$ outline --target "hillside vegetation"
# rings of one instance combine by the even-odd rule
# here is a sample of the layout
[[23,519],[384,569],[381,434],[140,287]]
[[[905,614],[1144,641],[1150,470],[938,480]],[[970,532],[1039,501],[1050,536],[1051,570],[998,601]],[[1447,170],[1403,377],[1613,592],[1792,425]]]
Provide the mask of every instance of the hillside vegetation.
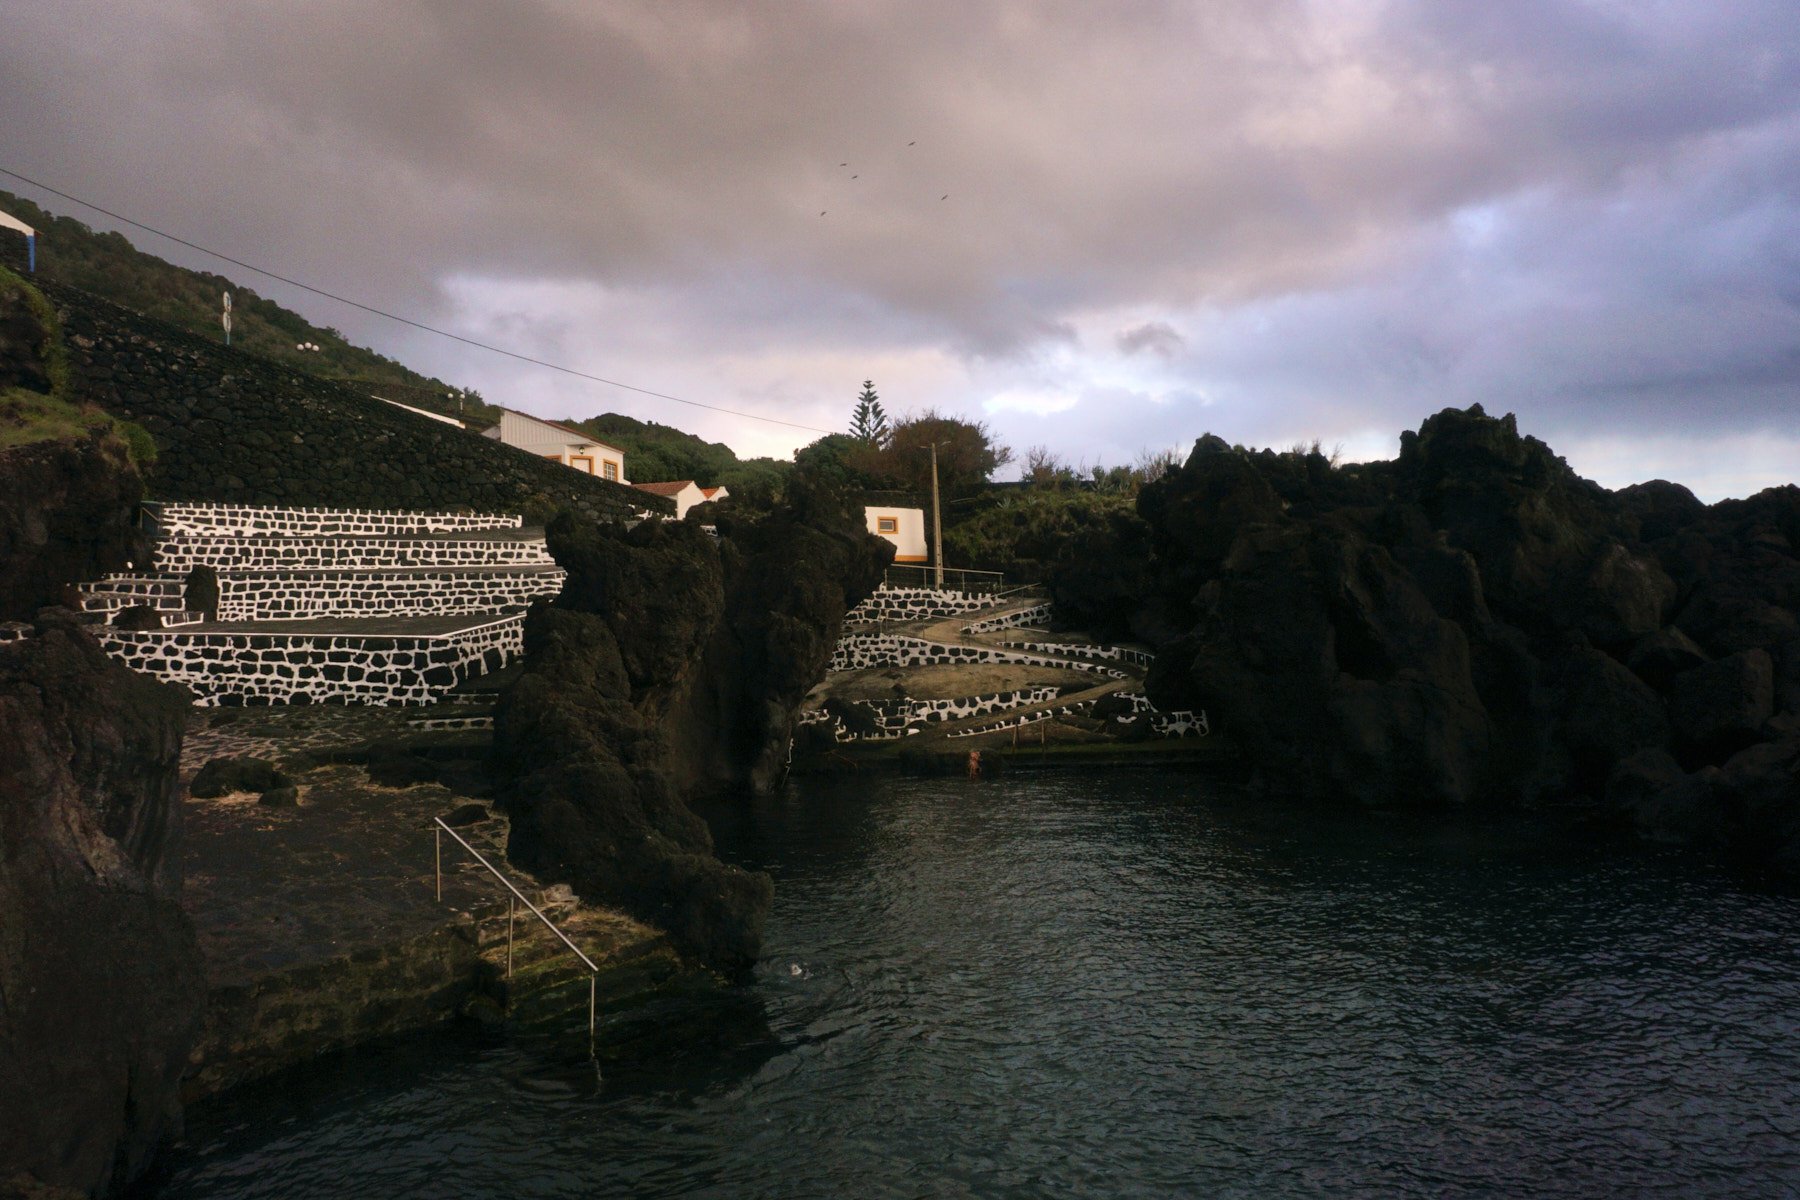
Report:
[[693,434],[652,421],[643,421],[621,414],[607,413],[572,424],[576,428],[625,452],[626,473],[633,482],[654,482],[690,479],[704,486],[725,485],[731,494],[751,493],[762,494],[778,491],[792,464],[768,458],[740,459],[725,443],[707,442]]
[[[448,395],[456,390],[443,381],[420,374],[372,350],[352,345],[335,329],[315,325],[242,284],[213,273],[186,269],[139,250],[119,232],[98,232],[76,219],[56,215],[20,196],[0,190],[0,207],[38,229],[37,270],[40,276],[81,289],[204,337],[224,339],[220,318],[222,294],[229,291],[233,299],[232,345],[284,364],[328,379],[406,390],[390,398],[455,415],[458,401]],[[472,420],[498,420],[498,410],[471,393],[464,416]],[[317,352],[296,349],[302,342],[320,346]]]

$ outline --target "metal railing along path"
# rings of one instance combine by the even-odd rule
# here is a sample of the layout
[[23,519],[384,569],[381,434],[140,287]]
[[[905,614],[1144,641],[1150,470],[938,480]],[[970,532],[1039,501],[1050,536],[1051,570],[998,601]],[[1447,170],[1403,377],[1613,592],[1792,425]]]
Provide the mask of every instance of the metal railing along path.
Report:
[[504,885],[509,894],[507,960],[507,979],[512,977],[514,934],[514,920],[517,904],[522,904],[573,953],[590,972],[589,983],[588,1027],[591,1056],[595,1048],[597,981],[599,967],[578,947],[501,872],[487,859],[439,817],[434,817],[435,833],[435,895],[438,902],[442,902],[442,837],[446,832],[485,869]]

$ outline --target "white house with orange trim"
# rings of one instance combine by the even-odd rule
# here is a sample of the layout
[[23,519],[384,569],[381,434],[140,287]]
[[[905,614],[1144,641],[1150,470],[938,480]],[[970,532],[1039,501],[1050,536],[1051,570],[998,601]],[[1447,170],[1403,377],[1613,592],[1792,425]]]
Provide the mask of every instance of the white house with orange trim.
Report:
[[693,506],[726,497],[730,494],[724,486],[702,487],[691,480],[663,482],[637,483],[631,485],[641,490],[673,500],[676,507],[676,519],[682,519]]
[[894,563],[926,563],[929,557],[923,509],[876,506],[865,506],[865,516],[867,531],[893,543],[896,548]]
[[503,408],[500,423],[485,431],[482,435],[540,456],[558,461],[574,469],[620,483],[627,482],[623,451],[593,438],[577,429]]

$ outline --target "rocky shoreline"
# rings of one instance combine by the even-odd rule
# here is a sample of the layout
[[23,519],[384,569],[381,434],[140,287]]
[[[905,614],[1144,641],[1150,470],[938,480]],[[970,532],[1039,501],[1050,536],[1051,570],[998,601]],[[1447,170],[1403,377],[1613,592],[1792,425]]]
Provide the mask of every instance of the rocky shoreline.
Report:
[[[1242,749],[1262,790],[1376,807],[1588,805],[1654,839],[1703,842],[1793,880],[1800,875],[1800,488],[1789,486],[1707,507],[1681,486],[1661,480],[1611,492],[1579,477],[1542,442],[1475,408],[1443,411],[1403,437],[1397,460],[1336,467],[1319,454],[1247,452],[1206,436],[1181,468],[1143,490],[1137,523],[1060,574],[1053,589],[1061,610],[1096,627],[1121,626],[1159,651],[1146,688],[1159,708],[1205,708]],[[1141,577],[1134,604],[1095,606],[1112,578]]]

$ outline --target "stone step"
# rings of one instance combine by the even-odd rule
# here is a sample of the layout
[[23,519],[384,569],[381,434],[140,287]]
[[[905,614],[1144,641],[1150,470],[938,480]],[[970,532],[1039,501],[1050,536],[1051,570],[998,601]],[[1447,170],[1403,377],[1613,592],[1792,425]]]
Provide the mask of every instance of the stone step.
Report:
[[79,611],[91,613],[114,614],[129,608],[148,605],[160,611],[169,612],[181,611],[184,606],[184,600],[178,589],[175,593],[103,590],[91,590],[84,586],[78,602]]
[[146,524],[164,538],[186,534],[233,536],[382,536],[520,528],[523,520],[517,515],[307,507],[263,506],[173,501],[144,504]]
[[392,568],[470,568],[527,565],[555,566],[540,535],[529,532],[499,530],[484,536],[476,534],[425,534],[403,537],[283,537],[247,538],[186,534],[158,541],[154,555],[158,573],[181,576],[196,566],[205,565],[220,571],[349,571]]
[[202,706],[330,703],[381,705],[432,704],[462,682],[505,665],[522,652],[523,616],[518,614],[355,620],[350,619],[243,623],[203,622],[180,628],[138,631],[102,626],[94,631],[104,649],[129,666],[163,680],[186,684]]

